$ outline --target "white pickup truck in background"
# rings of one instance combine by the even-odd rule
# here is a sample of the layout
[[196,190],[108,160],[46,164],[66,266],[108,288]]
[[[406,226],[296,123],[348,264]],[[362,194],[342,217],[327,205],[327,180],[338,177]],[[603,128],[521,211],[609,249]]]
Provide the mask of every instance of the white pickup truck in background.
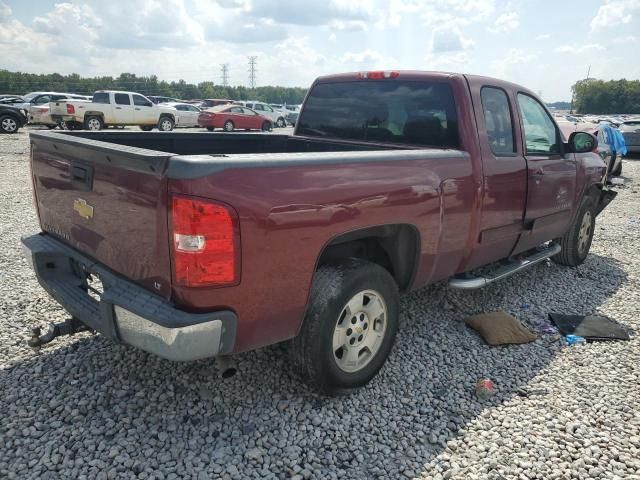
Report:
[[116,126],[138,125],[142,130],[147,131],[157,127],[160,131],[172,131],[176,121],[176,109],[168,106],[156,105],[143,95],[134,92],[116,91],[96,91],[91,102],[68,100],[54,101],[50,103],[50,113],[54,122],[63,124],[69,129],[101,130],[106,126]]

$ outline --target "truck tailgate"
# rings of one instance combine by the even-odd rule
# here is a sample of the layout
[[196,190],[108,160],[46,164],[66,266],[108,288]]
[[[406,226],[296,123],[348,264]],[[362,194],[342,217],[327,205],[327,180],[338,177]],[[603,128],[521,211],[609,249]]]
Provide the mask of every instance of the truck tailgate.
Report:
[[164,175],[170,154],[119,145],[49,132],[33,132],[31,136],[31,152],[32,172],[38,212],[42,230],[51,234],[111,269],[147,289],[169,299],[171,290],[171,275],[167,218],[167,180]]

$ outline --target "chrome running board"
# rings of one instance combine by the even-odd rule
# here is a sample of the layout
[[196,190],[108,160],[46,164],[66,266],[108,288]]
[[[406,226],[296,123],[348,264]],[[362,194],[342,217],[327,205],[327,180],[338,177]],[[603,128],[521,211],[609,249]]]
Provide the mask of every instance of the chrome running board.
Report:
[[457,276],[449,279],[448,284],[450,287],[460,289],[475,289],[483,287],[498,280],[505,278],[517,272],[527,268],[547,259],[557,254],[561,251],[561,245],[553,243],[548,246],[524,257],[509,262],[482,276],[470,277],[466,277]]

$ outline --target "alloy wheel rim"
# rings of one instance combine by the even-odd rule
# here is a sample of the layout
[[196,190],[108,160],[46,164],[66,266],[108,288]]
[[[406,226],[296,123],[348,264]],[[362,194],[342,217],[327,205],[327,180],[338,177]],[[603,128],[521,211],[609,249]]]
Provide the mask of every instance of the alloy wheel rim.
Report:
[[167,131],[170,130],[171,126],[170,121],[165,119],[161,124],[162,129],[163,131]]
[[99,130],[100,126],[100,124],[98,120],[96,119],[90,119],[88,125],[90,130]]
[[587,211],[583,217],[580,228],[578,238],[578,250],[580,255],[582,256],[585,254],[588,243],[592,233],[592,215],[590,211]]
[[2,126],[4,131],[10,132],[14,132],[17,128],[17,124],[14,119],[9,118],[5,118],[2,122]]
[[356,294],[345,304],[338,317],[334,328],[332,344],[334,359],[338,368],[347,373],[352,373],[362,370],[375,356],[380,349],[386,333],[388,312],[387,305],[380,293],[373,290],[365,290]]

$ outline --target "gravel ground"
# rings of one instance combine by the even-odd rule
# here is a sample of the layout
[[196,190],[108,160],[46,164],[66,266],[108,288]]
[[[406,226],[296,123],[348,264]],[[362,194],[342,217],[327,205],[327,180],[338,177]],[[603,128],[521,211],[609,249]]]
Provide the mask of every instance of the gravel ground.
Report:
[[[65,313],[40,288],[21,255],[19,236],[37,231],[28,182],[28,134],[24,132],[0,137],[0,339],[0,478],[70,478],[75,479],[150,478],[294,478],[555,479],[640,478],[640,340],[636,333],[640,325],[640,195],[635,180],[640,177],[640,161],[624,161],[627,182],[612,205],[599,218],[592,254],[577,270],[547,263],[477,292],[456,292],[437,285],[403,297],[401,327],[392,356],[372,385],[346,398],[323,398],[290,376],[283,348],[278,346],[238,356],[239,375],[227,380],[218,379],[213,361],[175,364],[86,333],[59,341],[35,354],[25,344],[30,327],[64,319]],[[565,346],[556,335],[544,335],[529,345],[489,348],[461,322],[467,315],[501,308],[534,325],[550,311],[573,313],[599,312],[617,319],[630,330],[632,341]],[[497,394],[482,403],[475,397],[473,386],[481,376],[495,381]]]

